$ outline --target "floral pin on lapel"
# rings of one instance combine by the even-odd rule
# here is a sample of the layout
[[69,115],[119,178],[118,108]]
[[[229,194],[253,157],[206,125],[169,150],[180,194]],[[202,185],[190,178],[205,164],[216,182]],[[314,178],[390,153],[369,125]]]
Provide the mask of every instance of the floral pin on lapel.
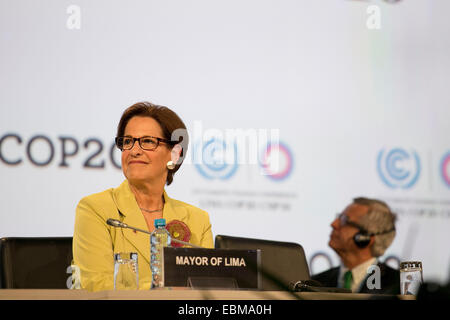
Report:
[[[171,235],[172,238],[186,242],[189,242],[191,235],[191,233],[188,226],[183,222],[178,220],[172,220],[166,225],[166,229],[168,230]],[[179,243],[173,242],[171,244],[172,247],[182,247],[183,245]]]

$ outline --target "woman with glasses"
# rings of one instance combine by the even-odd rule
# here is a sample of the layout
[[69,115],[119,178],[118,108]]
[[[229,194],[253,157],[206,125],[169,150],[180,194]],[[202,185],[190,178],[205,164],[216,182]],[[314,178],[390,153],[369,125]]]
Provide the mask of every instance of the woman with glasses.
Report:
[[129,229],[115,228],[107,224],[107,220],[112,218],[139,229],[153,231],[155,219],[164,218],[168,224],[177,225],[177,232],[187,235],[183,240],[202,247],[213,248],[213,240],[210,221],[207,212],[186,203],[170,198],[163,187],[173,182],[174,175],[180,167],[187,150],[188,137],[185,125],[175,112],[166,107],[154,105],[147,102],[137,103],[125,110],[120,120],[115,141],[117,146],[121,151],[121,161],[123,173],[126,178],[120,186],[83,198],[77,206],[73,242],[73,251],[74,263],[80,270],[81,288],[93,291],[113,289],[113,253],[124,252],[138,252],[139,289],[149,289],[151,284],[149,235]]

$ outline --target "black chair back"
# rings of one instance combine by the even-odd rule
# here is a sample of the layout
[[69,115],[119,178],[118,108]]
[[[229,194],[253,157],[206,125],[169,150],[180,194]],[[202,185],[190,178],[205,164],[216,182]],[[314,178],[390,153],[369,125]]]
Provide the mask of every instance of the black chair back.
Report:
[[72,237],[35,238],[31,237],[11,237],[0,239],[0,289],[67,289],[67,281],[71,274],[69,267],[72,261]]
[[261,262],[260,271],[262,278],[262,290],[289,290],[291,284],[301,280],[310,280],[309,270],[304,251],[301,245],[296,243],[257,239],[237,237],[222,235],[215,236],[215,248],[244,249],[261,249]]

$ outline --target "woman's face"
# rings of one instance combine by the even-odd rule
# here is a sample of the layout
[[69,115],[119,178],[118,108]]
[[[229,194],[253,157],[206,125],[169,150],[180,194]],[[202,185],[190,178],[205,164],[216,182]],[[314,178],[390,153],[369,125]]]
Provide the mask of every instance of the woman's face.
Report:
[[[131,150],[123,150],[121,158],[123,174],[132,183],[148,182],[165,183],[167,176],[167,163],[171,158],[171,151],[165,143],[161,142],[155,150],[143,150],[140,146],[136,140]],[[163,138],[162,130],[158,122],[152,118],[148,117],[135,116],[129,120],[125,128],[124,136],[129,136],[134,138],[138,138],[148,136]]]

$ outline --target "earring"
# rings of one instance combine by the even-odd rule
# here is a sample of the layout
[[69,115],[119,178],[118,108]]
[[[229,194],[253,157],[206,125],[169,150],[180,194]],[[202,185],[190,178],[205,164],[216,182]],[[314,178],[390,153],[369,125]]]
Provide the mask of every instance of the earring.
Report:
[[167,167],[169,170],[173,170],[175,167],[175,165],[171,159],[169,162],[168,160]]

